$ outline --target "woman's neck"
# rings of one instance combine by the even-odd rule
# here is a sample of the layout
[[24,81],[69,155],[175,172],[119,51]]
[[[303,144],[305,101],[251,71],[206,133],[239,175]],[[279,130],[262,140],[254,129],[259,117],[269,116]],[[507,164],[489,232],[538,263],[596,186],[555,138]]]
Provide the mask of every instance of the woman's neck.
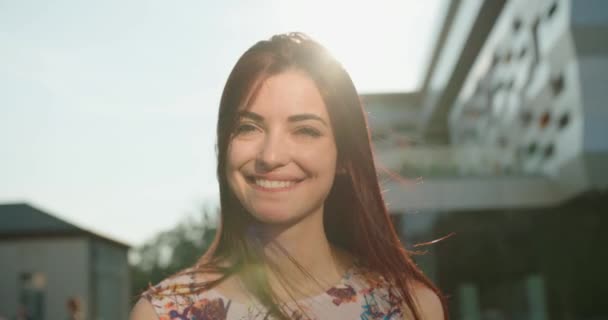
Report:
[[[350,254],[331,245],[326,236],[323,226],[322,214],[317,217],[310,215],[308,219],[289,226],[278,226],[258,225],[254,227],[256,237],[260,237],[267,263],[266,274],[271,287],[280,300],[285,302],[317,295],[338,283],[352,265],[354,260]],[[237,274],[220,283],[217,289],[224,295],[238,301],[246,301],[252,298],[241,277]]]
[[267,273],[271,285],[280,296],[284,294],[303,297],[317,294],[338,283],[352,263],[352,259],[344,252],[332,246],[328,240],[324,230],[322,214],[313,214],[292,225],[286,226],[264,226],[263,234],[265,235],[264,250],[268,266]]

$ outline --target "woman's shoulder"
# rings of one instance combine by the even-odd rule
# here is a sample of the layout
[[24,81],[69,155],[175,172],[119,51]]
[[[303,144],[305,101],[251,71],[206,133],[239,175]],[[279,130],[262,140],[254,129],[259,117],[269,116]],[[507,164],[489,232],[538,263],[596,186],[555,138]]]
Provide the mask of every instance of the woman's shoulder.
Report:
[[[441,320],[445,319],[444,315],[444,311],[443,304],[440,297],[437,292],[436,292],[426,285],[420,282],[415,282],[410,286],[412,295],[413,299],[414,298],[417,309],[422,319],[437,320]],[[408,309],[408,314],[412,319],[413,317]]]
[[368,268],[357,264],[352,268],[348,272],[345,277],[345,280],[353,286],[357,287],[360,292],[369,292],[375,290],[385,290],[391,287],[391,282],[388,281],[381,273]]
[[[216,313],[227,312],[226,300],[209,287],[209,283],[221,277],[217,274],[205,272],[201,272],[193,268],[189,268],[182,271],[161,281],[157,284],[152,286],[141,295],[141,300],[138,304],[144,305],[139,307],[140,310],[153,310],[160,320],[170,319],[183,314],[197,312],[212,312]],[[133,310],[136,311],[138,306]]]
[[[394,315],[399,314],[407,319],[413,319],[412,313],[405,300],[397,289],[397,285],[388,279],[382,273],[363,267],[355,267],[346,279],[348,283],[360,297],[363,309],[370,314],[379,312],[387,316],[387,320],[393,318],[387,315]],[[423,283],[416,281],[412,281],[408,286],[407,290],[413,299],[422,319],[427,319],[436,320],[443,319],[443,307],[440,298],[436,292]]]
[[201,275],[192,268],[188,268],[176,274],[166,278],[154,285],[150,285],[146,291],[142,293],[142,297],[149,301],[160,299],[169,296],[176,296],[192,294],[197,288],[197,283],[204,279]]

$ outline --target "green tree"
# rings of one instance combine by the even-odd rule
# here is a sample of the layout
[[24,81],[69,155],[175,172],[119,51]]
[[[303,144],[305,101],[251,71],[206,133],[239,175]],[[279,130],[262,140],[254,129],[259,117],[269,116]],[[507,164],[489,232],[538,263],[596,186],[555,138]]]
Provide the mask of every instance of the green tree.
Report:
[[216,210],[203,209],[199,214],[193,216],[189,216],[171,229],[160,233],[131,251],[131,291],[134,295],[134,302],[138,299],[139,295],[151,285],[155,284],[167,277],[193,265],[206,251],[214,238],[216,231],[215,217],[219,216]]

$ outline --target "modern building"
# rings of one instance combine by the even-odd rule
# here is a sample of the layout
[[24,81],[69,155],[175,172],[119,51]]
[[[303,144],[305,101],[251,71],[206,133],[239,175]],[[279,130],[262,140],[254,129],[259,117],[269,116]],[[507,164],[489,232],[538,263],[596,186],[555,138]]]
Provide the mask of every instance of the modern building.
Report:
[[598,297],[607,297],[608,279],[604,274],[608,266],[608,251],[602,248],[608,239],[604,231],[608,225],[608,45],[608,1],[525,0],[449,1],[442,28],[423,86],[418,93],[363,95],[369,116],[386,201],[408,243],[421,243],[450,236],[434,245],[411,248],[428,252],[417,260],[448,295],[452,319],[608,319],[608,311]]
[[68,309],[67,304],[70,299],[76,299],[82,307],[84,319],[127,319],[130,306],[130,284],[127,254],[129,246],[78,227],[30,205],[22,203],[0,205],[0,317],[12,319],[25,312],[30,316],[26,319],[43,320],[68,319]]

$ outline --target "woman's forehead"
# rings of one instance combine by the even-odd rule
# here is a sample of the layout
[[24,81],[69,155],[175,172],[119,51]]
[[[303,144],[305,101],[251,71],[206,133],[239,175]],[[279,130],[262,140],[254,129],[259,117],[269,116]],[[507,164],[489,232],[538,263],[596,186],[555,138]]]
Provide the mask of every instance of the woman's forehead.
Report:
[[263,80],[257,91],[253,96],[248,106],[240,111],[246,111],[261,115],[264,117],[287,117],[299,114],[314,114],[327,120],[328,114],[324,100],[314,81],[304,72],[296,70],[289,70],[269,77]]

